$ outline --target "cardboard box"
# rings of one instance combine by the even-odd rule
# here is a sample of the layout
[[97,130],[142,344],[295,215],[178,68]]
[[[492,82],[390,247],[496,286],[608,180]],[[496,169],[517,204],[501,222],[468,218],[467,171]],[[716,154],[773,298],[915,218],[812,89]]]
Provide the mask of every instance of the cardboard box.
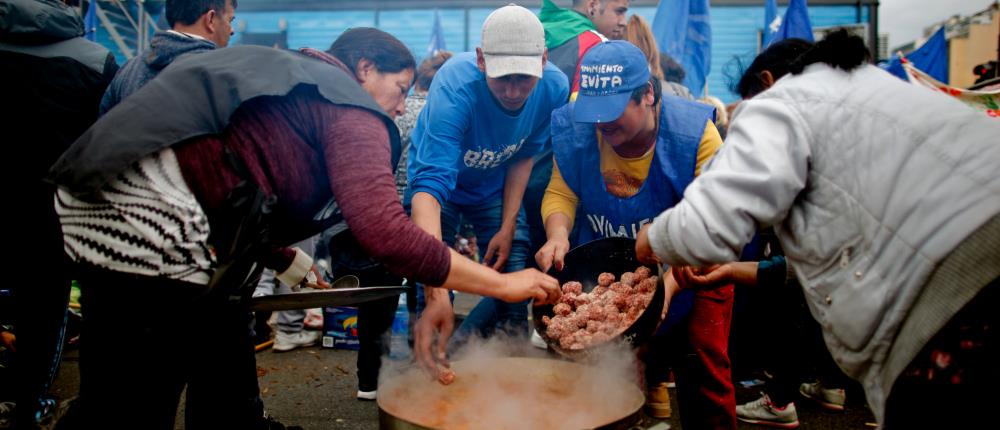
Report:
[[354,350],[359,350],[359,342],[357,334],[357,325],[358,313],[357,308],[351,307],[328,307],[324,309],[324,328],[322,340],[322,347],[327,348]]

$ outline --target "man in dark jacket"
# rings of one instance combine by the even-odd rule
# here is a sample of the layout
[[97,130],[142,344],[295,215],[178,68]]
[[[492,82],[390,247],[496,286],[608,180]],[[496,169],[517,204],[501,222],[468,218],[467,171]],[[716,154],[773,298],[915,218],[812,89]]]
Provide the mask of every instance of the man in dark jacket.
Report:
[[4,83],[4,102],[8,107],[3,126],[6,146],[17,162],[8,164],[7,198],[17,209],[8,212],[13,219],[9,243],[33,244],[30,250],[13,254],[8,264],[15,303],[14,328],[17,338],[13,370],[17,408],[15,428],[34,428],[38,420],[45,419],[55,402],[45,397],[59,364],[70,286],[60,229],[53,207],[53,187],[42,182],[48,168],[69,145],[96,120],[99,99],[118,68],[114,58],[106,48],[82,38],[83,22],[76,10],[55,0],[0,0],[0,82]]
[[101,116],[126,97],[139,89],[175,60],[185,54],[202,52],[218,48],[226,47],[233,32],[231,24],[235,16],[236,0],[167,0],[165,14],[171,29],[156,33],[150,43],[150,47],[129,60],[115,77],[100,103]]

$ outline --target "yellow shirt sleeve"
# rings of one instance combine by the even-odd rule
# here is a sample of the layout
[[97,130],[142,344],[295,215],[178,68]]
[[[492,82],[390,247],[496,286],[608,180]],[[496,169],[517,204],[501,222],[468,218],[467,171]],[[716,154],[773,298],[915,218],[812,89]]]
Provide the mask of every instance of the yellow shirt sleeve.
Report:
[[711,159],[722,145],[723,141],[715,125],[712,121],[707,121],[706,127],[701,140],[696,158],[695,174],[696,178],[701,172],[702,166]]
[[560,212],[566,214],[571,221],[575,221],[575,214],[579,199],[571,189],[562,177],[557,165],[554,161],[551,178],[544,195],[541,206],[541,214],[543,222],[553,213]]

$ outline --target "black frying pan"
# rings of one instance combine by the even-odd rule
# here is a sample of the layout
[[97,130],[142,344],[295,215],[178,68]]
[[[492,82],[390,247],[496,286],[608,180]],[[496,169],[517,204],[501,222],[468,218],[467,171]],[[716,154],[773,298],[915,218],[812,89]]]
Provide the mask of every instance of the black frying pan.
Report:
[[[658,273],[657,267],[640,263],[635,254],[635,240],[626,238],[605,238],[589,242],[572,249],[565,255],[565,264],[562,271],[550,271],[559,281],[561,285],[570,281],[577,281],[583,284],[583,292],[591,292],[597,285],[598,276],[604,272],[613,273],[617,279],[625,272],[631,272],[640,266],[647,266],[654,275]],[[656,290],[650,303],[636,322],[626,329],[619,337],[635,346],[642,344],[652,335],[659,321],[665,298],[665,291],[661,275]],[[543,316],[554,317],[553,305],[532,306],[534,327],[549,346],[562,355],[571,358],[580,358],[588,355],[588,350],[569,350],[561,348],[557,339],[550,339],[546,334],[546,327],[542,321]]]

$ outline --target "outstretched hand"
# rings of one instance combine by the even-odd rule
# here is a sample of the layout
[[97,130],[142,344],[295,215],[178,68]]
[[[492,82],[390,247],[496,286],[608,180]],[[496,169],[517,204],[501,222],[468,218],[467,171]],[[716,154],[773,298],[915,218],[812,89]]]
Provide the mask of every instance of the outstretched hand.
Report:
[[502,271],[506,264],[511,252],[513,238],[514,232],[501,228],[491,239],[488,244],[486,252],[483,259],[483,263],[488,265],[493,269],[497,271]]
[[648,231],[652,224],[645,224],[640,230],[636,237],[636,253],[638,260],[644,264],[661,264],[660,259],[656,256],[651,247],[648,236]]
[[450,367],[447,357],[447,345],[454,329],[454,314],[447,290],[440,288],[428,288],[426,296],[426,307],[414,327],[414,352],[417,363],[435,380],[439,380],[442,376],[442,372]]
[[561,295],[561,291],[558,280],[535,269],[527,269],[516,272],[503,274],[505,285],[495,297],[509,303],[514,303],[534,299],[536,305],[557,303]]
[[563,271],[565,256],[569,250],[570,244],[568,240],[564,239],[549,239],[535,255],[535,260],[542,272],[548,272],[550,268],[554,267],[557,271]]
[[[740,271],[744,269],[745,263],[736,262],[720,265],[715,265],[703,268],[697,268],[689,266],[679,267],[674,267],[673,270],[675,278],[680,287],[685,289],[696,288],[709,288],[729,283],[741,281]],[[756,271],[756,263],[751,262],[752,270]]]

